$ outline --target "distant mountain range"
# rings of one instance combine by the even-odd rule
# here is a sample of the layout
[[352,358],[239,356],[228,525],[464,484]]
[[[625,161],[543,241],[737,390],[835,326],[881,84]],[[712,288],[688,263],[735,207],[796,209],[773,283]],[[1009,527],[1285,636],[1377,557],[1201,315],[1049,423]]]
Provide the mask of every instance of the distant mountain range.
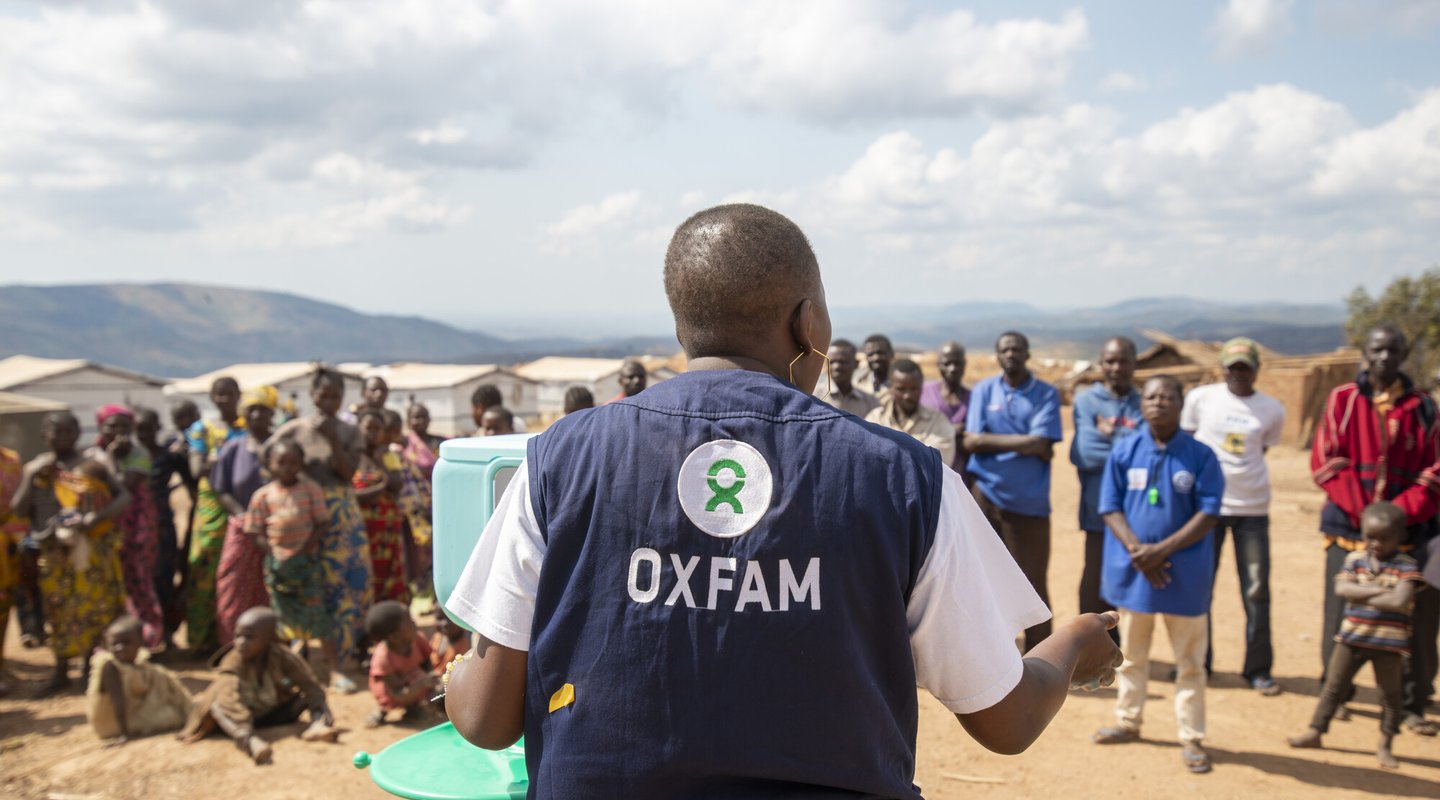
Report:
[[1121,334],[1134,338],[1143,346],[1146,341],[1140,331],[1151,327],[1180,338],[1218,341],[1241,335],[1252,337],[1278,352],[1290,354],[1328,351],[1345,344],[1343,325],[1347,315],[1340,305],[1301,305],[1278,303],[1226,303],[1177,297],[1133,298],[1107,306],[1090,308],[1043,309],[1022,303],[969,303],[939,307],[907,307],[884,306],[831,310],[837,336],[853,337],[857,345],[871,332],[884,331],[900,350],[927,350],[953,338],[972,350],[990,348],[998,335],[1006,330],[1019,330],[1031,338],[1032,351],[1054,357],[1092,358],[1108,337]]
[[589,341],[561,338],[509,340],[416,317],[365,314],[331,303],[279,292],[168,283],[0,287],[0,357],[17,354],[61,358],[86,358],[165,377],[191,376],[240,362],[321,360],[333,363],[348,361],[379,363],[410,361],[474,363],[510,363],[553,354],[615,357],[635,353],[672,353],[679,347],[672,337],[634,337]]
[[[366,314],[331,303],[278,292],[168,283],[0,287],[0,357],[21,353],[41,357],[86,358],[161,376],[192,376],[238,362],[273,361],[514,363],[546,355],[617,357],[632,354],[673,352],[679,347],[670,333],[589,340],[565,337],[507,339],[422,318]],[[1220,303],[1171,297],[1134,299],[1099,308],[1042,309],[1022,303],[970,303],[938,307],[884,306],[833,309],[836,335],[860,340],[873,331],[887,332],[900,350],[924,350],[956,338],[975,351],[987,349],[1001,331],[1015,328],[1030,336],[1035,353],[1060,357],[1090,358],[1107,337],[1121,333],[1140,338],[1139,329],[1158,328],[1178,337],[1219,340],[1243,333],[1283,353],[1326,351],[1343,344],[1344,311],[1340,306]]]

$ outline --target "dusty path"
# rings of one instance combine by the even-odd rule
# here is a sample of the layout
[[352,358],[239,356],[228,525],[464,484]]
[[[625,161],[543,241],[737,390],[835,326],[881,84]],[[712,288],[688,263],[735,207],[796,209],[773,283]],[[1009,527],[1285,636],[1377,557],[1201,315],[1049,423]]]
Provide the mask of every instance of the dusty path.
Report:
[[[1050,730],[1029,752],[1017,757],[998,757],[980,750],[936,701],[922,694],[918,779],[929,798],[1091,798],[1183,796],[1267,798],[1440,797],[1440,741],[1404,734],[1395,741],[1400,771],[1380,771],[1372,754],[1378,732],[1377,699],[1368,671],[1361,676],[1362,690],[1354,721],[1335,725],[1323,751],[1292,751],[1283,738],[1302,729],[1313,710],[1319,670],[1317,641],[1323,560],[1314,528],[1322,498],[1309,482],[1305,454],[1284,449],[1270,456],[1277,490],[1272,518],[1276,676],[1287,693],[1275,698],[1259,697],[1239,680],[1243,618],[1230,556],[1223,561],[1216,607],[1216,671],[1207,694],[1211,751],[1217,765],[1210,775],[1192,776],[1183,770],[1174,740],[1173,685],[1159,678],[1152,683],[1143,743],[1105,749],[1088,743],[1089,732],[1111,721],[1112,693],[1072,697]],[[359,724],[371,707],[366,694],[333,700],[340,723],[355,727],[338,745],[306,744],[294,738],[295,729],[281,731],[273,767],[252,768],[228,742],[215,738],[187,747],[160,736],[105,750],[83,724],[83,699],[74,692],[48,702],[13,698],[0,701],[0,797],[69,800],[112,798],[349,798],[385,797],[349,760],[356,750],[376,751],[411,731],[396,727],[364,731]],[[1077,493],[1073,472],[1063,458],[1056,460],[1052,591],[1057,617],[1075,614],[1082,539],[1073,529]],[[18,648],[13,627],[7,649],[24,696],[45,677],[49,653]],[[1169,668],[1169,646],[1161,633],[1156,641],[1157,679]],[[203,685],[205,674],[192,663],[181,669],[193,689]]]

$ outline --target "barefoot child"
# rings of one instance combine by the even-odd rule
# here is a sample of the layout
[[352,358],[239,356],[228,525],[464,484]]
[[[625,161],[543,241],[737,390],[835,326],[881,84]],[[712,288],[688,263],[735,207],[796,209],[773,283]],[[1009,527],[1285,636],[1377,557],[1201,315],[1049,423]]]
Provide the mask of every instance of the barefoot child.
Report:
[[267,450],[268,467],[273,480],[252,493],[245,516],[244,533],[254,537],[264,556],[265,583],[283,638],[308,640],[316,637],[323,641],[329,669],[336,666],[332,632],[333,623],[325,608],[319,544],[329,527],[329,517],[320,486],[303,474],[304,450],[293,439],[274,442]]
[[127,615],[119,618],[105,630],[103,647],[95,654],[87,694],[87,718],[98,736],[103,739],[114,739],[113,745],[125,744],[130,738],[178,729],[185,723],[193,704],[190,695],[178,678],[166,668],[149,662],[149,651],[142,648],[143,626],[137,618]]
[[276,617],[272,609],[260,607],[248,610],[237,621],[234,642],[219,653],[218,675],[212,684],[196,698],[194,707],[179,737],[189,744],[198,741],[218,727],[258,764],[270,763],[272,753],[269,744],[254,734],[256,728],[294,723],[305,709],[309,711],[310,725],[300,736],[305,741],[327,740],[333,742],[339,733],[321,687],[310,668],[302,659],[276,640]]
[[418,630],[406,607],[396,601],[382,601],[371,608],[366,617],[366,633],[371,640],[378,642],[371,656],[368,687],[380,706],[367,721],[372,726],[384,724],[387,711],[404,709],[406,718],[423,717],[431,713],[429,701],[438,691],[436,677],[431,671],[433,653],[429,644]]
[[1405,659],[1409,657],[1415,594],[1424,587],[1418,563],[1411,556],[1398,552],[1398,545],[1406,535],[1406,513],[1392,502],[1379,501],[1364,508],[1360,521],[1365,550],[1351,553],[1334,579],[1335,594],[1348,600],[1327,671],[1327,678],[1308,731],[1287,741],[1295,748],[1318,748],[1336,710],[1351,693],[1355,674],[1369,661],[1384,701],[1377,757],[1382,768],[1394,769],[1399,766],[1391,751],[1392,739],[1399,730],[1403,697],[1402,678]]

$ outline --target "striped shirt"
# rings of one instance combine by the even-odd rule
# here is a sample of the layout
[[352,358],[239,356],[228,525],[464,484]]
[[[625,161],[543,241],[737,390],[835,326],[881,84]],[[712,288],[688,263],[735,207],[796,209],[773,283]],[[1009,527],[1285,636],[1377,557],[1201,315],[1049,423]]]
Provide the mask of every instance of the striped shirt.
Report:
[[266,484],[252,495],[244,521],[244,530],[248,535],[265,535],[278,561],[285,560],[303,550],[315,528],[319,525],[328,523],[329,517],[321,487],[303,473],[294,485],[286,487],[277,480]]
[[[1336,641],[1359,647],[1396,652],[1408,656],[1412,629],[1411,613],[1413,609],[1413,599],[1403,611],[1386,611],[1367,604],[1352,601],[1347,604],[1344,617]],[[1350,553],[1336,579],[1364,586],[1373,586],[1393,590],[1406,580],[1423,581],[1418,564],[1412,557],[1398,552],[1385,561],[1373,563],[1365,551]]]

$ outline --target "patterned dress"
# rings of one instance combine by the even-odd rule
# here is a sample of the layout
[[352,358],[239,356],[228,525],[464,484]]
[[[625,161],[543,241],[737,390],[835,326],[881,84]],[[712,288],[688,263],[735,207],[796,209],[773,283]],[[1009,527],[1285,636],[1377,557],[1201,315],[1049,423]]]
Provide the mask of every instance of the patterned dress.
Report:
[[[210,483],[208,475],[201,475],[199,479],[192,538],[189,554],[187,617],[187,641],[192,649],[211,650],[218,646],[216,578],[228,523],[228,513]],[[222,422],[203,420],[197,422],[185,433],[191,451],[205,456],[218,452],[227,441],[244,435],[244,428],[232,428]]]
[[[122,543],[121,556],[127,612],[141,621],[143,642],[147,648],[158,648],[164,640],[164,623],[163,610],[155,588],[153,577],[159,546],[155,506],[148,485],[152,465],[148,451],[140,446],[132,446],[128,454],[116,464],[117,478],[126,484],[131,475],[141,476],[139,488],[131,493],[131,503],[114,521],[120,530]],[[86,453],[96,459],[107,459],[108,455],[98,447]]]
[[15,589],[19,582],[19,558],[17,544],[29,531],[28,521],[13,514],[10,507],[10,501],[19,486],[23,472],[21,461],[15,451],[0,447],[0,665],[4,659],[4,641]]
[[[363,637],[364,617],[372,602],[371,562],[364,522],[349,480],[340,478],[332,466],[333,453],[329,441],[318,430],[326,421],[318,417],[303,417],[286,423],[274,432],[272,441],[291,440],[300,443],[305,453],[305,472],[322,487],[329,518],[329,528],[321,543],[321,571],[325,593],[325,605],[334,623],[334,641],[340,661],[351,655]],[[335,429],[339,444],[352,462],[358,460],[363,450],[363,444],[358,430],[352,425],[337,421]]]
[[[40,561],[40,583],[51,628],[50,645],[57,658],[66,659],[89,654],[100,642],[104,629],[126,610],[120,554],[123,533],[108,519],[64,546],[52,542],[46,544]],[[113,498],[110,487],[105,481],[76,472],[61,470],[52,486],[38,486],[41,491],[50,490],[62,517],[104,508]]]
[[[245,518],[229,517],[216,574],[216,617],[219,642],[222,646],[233,640],[235,626],[240,615],[251,608],[270,605],[264,579],[264,554],[253,538],[244,531]],[[211,486],[217,496],[229,495],[243,507],[248,507],[253,494],[265,484],[261,465],[263,443],[257,444],[248,436],[226,442],[210,475]]]
[[[371,502],[360,504],[371,559],[373,601],[393,600],[408,605],[410,596],[406,581],[405,566],[405,519],[395,496],[391,492],[383,490],[371,496]],[[353,477],[353,485],[358,490],[385,484],[388,469],[399,467],[398,458],[388,451],[384,456],[386,463],[384,469],[377,469],[372,459],[365,457]]]
[[410,431],[400,452],[404,484],[400,498],[400,505],[408,523],[409,535],[406,541],[407,578],[412,594],[417,597],[433,597],[432,565],[433,499],[432,475],[438,456],[438,445],[433,448],[429,441]]

